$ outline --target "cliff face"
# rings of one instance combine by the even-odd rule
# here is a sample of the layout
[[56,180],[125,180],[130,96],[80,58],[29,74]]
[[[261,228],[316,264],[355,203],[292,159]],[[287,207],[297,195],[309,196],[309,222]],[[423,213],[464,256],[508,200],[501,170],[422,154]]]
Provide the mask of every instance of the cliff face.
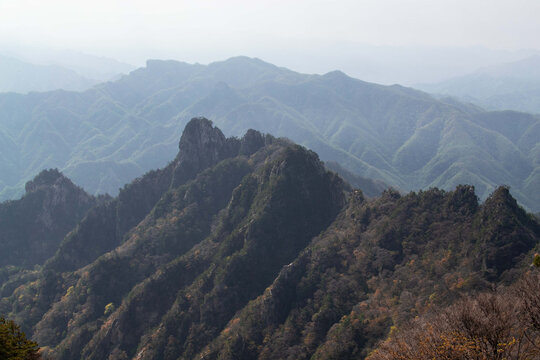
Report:
[[[167,167],[149,172],[125,186],[117,197],[94,206],[64,239],[56,252],[40,270],[18,280],[17,285],[1,289],[0,312],[14,319],[55,359],[254,359],[332,359],[363,358],[394,325],[399,325],[433,305],[445,305],[470,292],[514,281],[540,240],[540,224],[522,210],[504,187],[497,190],[484,204],[480,204],[472,186],[458,186],[452,193],[436,189],[403,195],[388,189],[378,198],[366,199],[360,190],[350,190],[336,174],[326,170],[316,154],[290,142],[251,130],[241,138],[227,138],[205,118],[191,119],[179,143],[179,154]],[[46,172],[27,186],[30,195],[66,182],[59,174]],[[58,189],[44,198],[51,207],[67,196]]]
[[207,168],[228,157],[232,157],[235,152],[233,148],[233,141],[228,141],[220,130],[212,126],[211,121],[204,118],[195,118],[186,125],[179,144],[179,152],[175,161],[177,165],[174,168],[172,184],[175,186],[184,183],[185,181],[194,177],[202,170]]
[[271,136],[265,136],[259,132],[250,128],[241,139],[233,138],[226,138],[219,128],[213,126],[211,121],[201,117],[192,119],[186,126],[179,143],[179,152],[174,162],[173,177],[171,182],[171,186],[177,186],[184,183],[188,180],[192,179],[203,170],[210,167],[227,158],[231,158],[240,155],[251,155],[267,144],[271,143],[273,139]]
[[[194,179],[199,173],[225,159],[238,155],[244,143],[249,142],[251,137],[261,137],[265,141],[260,141],[255,145],[251,145],[252,152],[263,146],[267,141],[269,145],[273,140],[272,136],[254,135],[250,132],[242,139],[226,139],[222,132],[213,126],[210,120],[203,118],[194,118],[186,125],[186,129],[180,140],[179,147],[179,152],[175,159],[165,168],[151,171],[122,188],[118,196],[111,201],[104,204],[91,211],[89,215],[64,242],[59,251],[48,263],[49,268],[56,271],[73,271],[92,262],[105,252],[110,251],[123,243],[128,232],[148,215],[164,194],[170,189],[176,188]],[[92,241],[93,245],[89,250],[86,246],[88,241]]]

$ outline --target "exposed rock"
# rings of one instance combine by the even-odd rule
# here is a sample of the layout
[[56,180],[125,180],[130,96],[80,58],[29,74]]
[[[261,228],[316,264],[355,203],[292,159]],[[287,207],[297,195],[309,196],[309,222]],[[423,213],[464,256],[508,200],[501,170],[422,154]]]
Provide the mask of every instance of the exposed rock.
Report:
[[251,155],[264,146],[269,144],[273,141],[273,137],[269,135],[265,135],[253,129],[249,129],[246,133],[242,138],[240,142],[240,155]]
[[186,125],[179,144],[179,153],[174,161],[176,165],[173,171],[173,177],[171,185],[173,187],[183,183],[188,180],[193,178],[201,171],[232,155],[233,146],[227,140],[222,132],[218,128],[214,127],[211,121],[203,117],[194,118]]
[[[194,118],[188,125],[181,140],[179,156],[165,168],[149,172],[123,188],[118,197],[93,208],[63,241],[55,256],[41,268],[1,289],[0,312],[18,320],[35,341],[45,348],[44,355],[59,360],[84,359],[256,359],[283,358],[352,359],[364,358],[379,340],[386,338],[392,325],[400,326],[429,307],[448,304],[463,295],[516,279],[539,246],[540,225],[520,208],[504,186],[498,190],[481,206],[472,186],[462,185],[452,192],[436,189],[403,195],[390,188],[377,198],[367,199],[359,189],[347,193],[341,178],[324,167],[316,153],[297,145],[251,130],[242,138],[227,138],[205,118]],[[49,170],[32,182],[24,201],[34,201],[5,221],[46,228],[48,223],[39,217],[44,203],[55,227],[55,203],[63,210],[71,195],[68,180]],[[17,224],[16,233],[27,230]]]

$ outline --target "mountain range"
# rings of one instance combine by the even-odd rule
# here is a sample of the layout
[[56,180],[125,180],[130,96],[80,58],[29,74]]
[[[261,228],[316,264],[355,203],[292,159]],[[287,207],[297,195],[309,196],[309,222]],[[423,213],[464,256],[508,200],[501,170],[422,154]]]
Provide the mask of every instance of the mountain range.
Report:
[[536,55],[521,60],[480,69],[473,73],[430,84],[419,84],[418,88],[436,94],[456,97],[462,101],[474,103],[486,109],[495,110],[513,110],[539,114],[540,110],[540,56]]
[[27,93],[31,91],[47,91],[59,89],[78,91],[85,90],[101,81],[87,78],[70,69],[57,65],[38,65],[29,63],[18,59],[5,56],[0,56],[0,92],[6,92]]
[[[310,359],[363,359],[391,332],[432,307],[452,304],[465,295],[515,282],[525,272],[540,244],[540,222],[518,205],[506,186],[499,187],[481,204],[472,186],[461,185],[450,191],[432,189],[402,195],[392,188],[369,200],[359,189],[352,189],[338,175],[326,169],[316,153],[285,139],[249,130],[241,137],[227,137],[206,118],[194,118],[187,123],[180,140],[178,153],[165,167],[148,172],[122,188],[115,198],[92,198],[56,170],[46,170],[27,184],[24,198],[3,203],[0,209],[20,222],[33,223],[16,209],[63,209],[48,213],[54,224],[76,223],[61,241],[57,241],[69,225],[53,233],[50,226],[18,234],[20,248],[7,248],[0,279],[0,313],[16,321],[42,348],[43,354],[54,359]],[[43,263],[26,246],[39,231],[52,236],[44,240],[57,250]],[[17,225],[9,221],[0,230]]]
[[288,138],[317,152],[324,161],[334,161],[351,173],[380,181],[405,191],[435,187],[449,190],[460,184],[473,184],[481,199],[485,199],[501,184],[508,185],[519,203],[534,211],[539,211],[540,197],[540,117],[533,115],[509,111],[487,112],[477,107],[450,99],[439,100],[423,92],[400,86],[383,86],[356,80],[338,71],[322,75],[301,74],[255,59],[240,57],[208,65],[190,64],[173,61],[149,60],[146,67],[138,69],[116,81],[100,84],[82,93],[59,91],[24,95],[0,94],[0,189],[3,199],[21,197],[25,183],[44,168],[57,168],[92,194],[107,193],[115,195],[125,183],[151,169],[166,165],[176,152],[176,142],[189,118],[202,115],[209,117],[229,136],[239,136],[250,128]]
[[122,74],[126,74],[135,69],[134,66],[109,58],[94,56],[74,51],[64,50],[42,49],[23,47],[0,46],[0,92],[11,92],[22,93],[51,91],[61,89],[71,91],[84,91],[99,83],[119,78]]

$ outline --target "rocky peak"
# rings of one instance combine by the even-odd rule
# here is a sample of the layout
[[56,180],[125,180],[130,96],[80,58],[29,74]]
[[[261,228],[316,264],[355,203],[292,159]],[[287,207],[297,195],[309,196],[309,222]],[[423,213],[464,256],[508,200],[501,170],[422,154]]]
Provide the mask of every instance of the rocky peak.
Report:
[[447,200],[447,206],[455,212],[459,212],[465,215],[471,216],[477,211],[478,205],[478,198],[476,195],[474,186],[470,185],[458,185],[454,191],[449,193]]
[[0,261],[0,267],[7,265],[26,266],[31,267],[37,264],[41,264],[56,252],[60,243],[64,237],[86,214],[88,210],[101,201],[88,194],[81,188],[74,184],[57,169],[48,169],[41,172],[32,180],[26,183],[26,193],[21,199],[0,203],[0,241],[4,256]]
[[484,213],[489,214],[489,216],[503,216],[509,212],[513,212],[520,215],[524,216],[525,213],[524,210],[519,207],[516,200],[511,196],[508,186],[500,186],[495,189],[493,193],[488,197],[484,203],[483,208]]
[[29,181],[25,184],[25,189],[26,193],[33,192],[41,188],[48,187],[70,180],[65,178],[63,174],[57,169],[47,169],[49,170],[44,170],[39,173],[33,180]]
[[234,150],[221,131],[209,120],[203,117],[196,117],[189,121],[185,128],[180,140],[179,147],[179,153],[175,160],[175,165],[172,182],[173,187],[179,185],[196,176],[200,171],[209,167],[228,157],[233,155]]
[[77,210],[78,214],[75,218],[80,219],[89,208],[96,204],[96,199],[74,184],[70,179],[66,177],[57,169],[47,169],[42,171],[32,180],[26,183],[25,188],[28,199],[36,197],[41,199],[41,209],[36,216],[36,220],[41,222],[47,228],[52,228],[57,221],[56,217],[69,217],[68,212],[76,211],[74,209],[82,209],[81,211]]
[[[524,209],[520,207],[512,196],[507,186],[499,186],[486,200],[482,206],[480,217],[482,228],[481,238],[484,244],[484,262],[486,267],[494,271],[491,278],[495,275],[499,276],[504,272],[523,260],[522,255],[538,244],[534,234],[540,233],[540,226],[532,217],[528,216]],[[530,230],[524,230],[523,225]],[[522,229],[518,231],[515,229]]]
[[245,155],[250,155],[254,153],[267,144],[267,140],[271,140],[272,139],[267,139],[268,137],[257,131],[252,129],[248,129],[246,133],[240,141],[240,154]]

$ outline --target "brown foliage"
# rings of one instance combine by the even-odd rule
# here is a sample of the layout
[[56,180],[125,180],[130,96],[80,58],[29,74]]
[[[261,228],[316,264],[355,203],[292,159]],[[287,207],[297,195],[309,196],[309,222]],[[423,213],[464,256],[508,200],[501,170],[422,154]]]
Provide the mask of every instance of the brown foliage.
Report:
[[517,296],[521,299],[523,310],[521,314],[522,320],[525,323],[529,324],[529,326],[537,332],[540,332],[540,269],[527,273],[521,280],[517,287]]
[[394,333],[369,356],[367,360],[421,360],[426,359],[459,360],[511,360],[540,359],[540,272],[535,271],[525,275],[521,281],[512,289],[506,289],[466,298],[443,310],[434,311],[414,320]]

